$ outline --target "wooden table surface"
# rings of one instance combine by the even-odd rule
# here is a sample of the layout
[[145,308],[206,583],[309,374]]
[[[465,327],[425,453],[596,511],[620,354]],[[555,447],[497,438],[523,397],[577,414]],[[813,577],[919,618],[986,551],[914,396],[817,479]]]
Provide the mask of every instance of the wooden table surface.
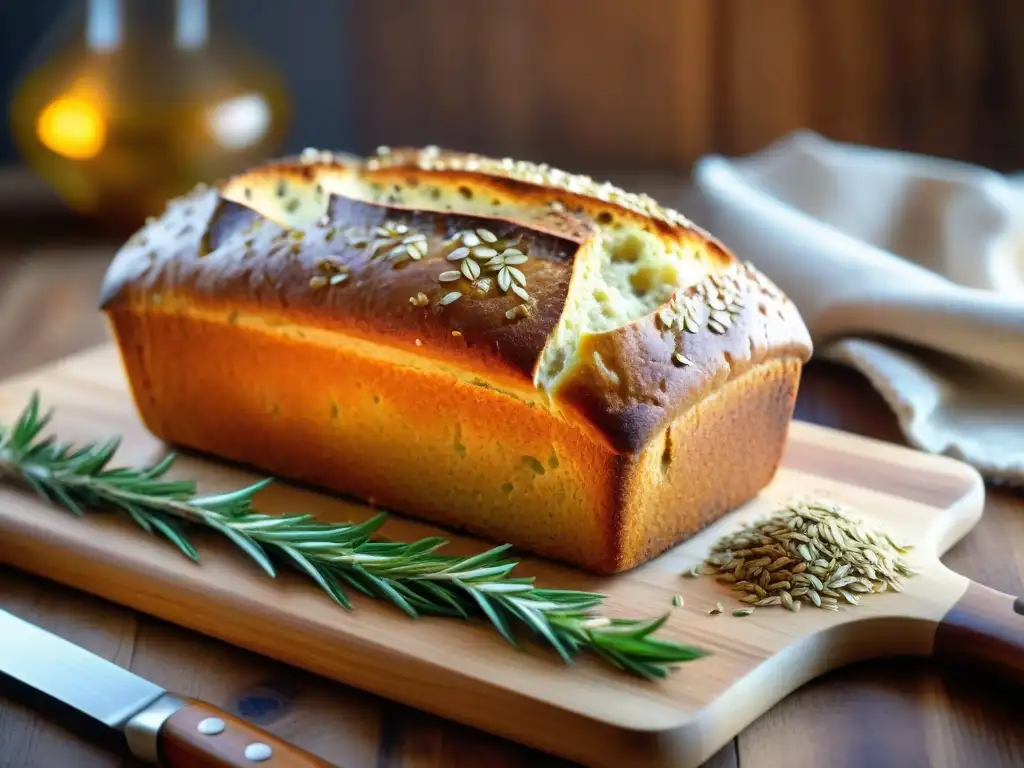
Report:
[[[569,764],[481,732],[372,696],[86,595],[0,566],[0,605],[169,688],[213,702],[345,768],[375,768],[565,766]],[[972,670],[943,668],[923,659],[868,662],[835,672],[797,691],[751,725],[706,765],[715,767],[841,766],[987,768],[1024,766],[1024,713],[1020,689]],[[98,287],[114,246],[81,227],[23,213],[0,223],[0,379],[109,339],[106,328],[95,308]],[[0,690],[0,768],[96,768],[135,764],[91,739]],[[950,567],[979,582],[1012,594],[1024,594],[1024,496],[990,487],[983,522],[944,558]],[[806,372],[797,407],[798,418],[892,441],[901,441],[894,419],[865,381],[842,367],[813,362]]]

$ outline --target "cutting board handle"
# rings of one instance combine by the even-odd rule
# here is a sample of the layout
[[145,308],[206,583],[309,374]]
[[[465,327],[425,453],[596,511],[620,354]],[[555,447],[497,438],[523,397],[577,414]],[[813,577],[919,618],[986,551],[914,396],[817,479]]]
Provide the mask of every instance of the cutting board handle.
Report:
[[972,581],[963,596],[949,611],[941,622],[935,637],[934,654],[936,658],[958,662],[967,662],[986,666],[1024,681],[1024,598],[1015,598]]

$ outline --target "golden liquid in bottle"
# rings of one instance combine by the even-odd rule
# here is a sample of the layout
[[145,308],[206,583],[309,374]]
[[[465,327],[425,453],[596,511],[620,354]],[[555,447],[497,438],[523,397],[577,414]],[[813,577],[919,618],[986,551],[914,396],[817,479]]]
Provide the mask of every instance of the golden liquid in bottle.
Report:
[[12,102],[11,116],[14,138],[27,163],[48,181],[72,208],[122,232],[136,228],[146,217],[161,212],[166,201],[203,181],[213,182],[276,153],[286,128],[289,108],[287,96],[274,71],[263,62],[223,39],[212,40],[208,33],[205,0],[176,0],[174,23],[160,25],[136,23],[119,0],[91,0],[83,37],[55,54],[23,80]]

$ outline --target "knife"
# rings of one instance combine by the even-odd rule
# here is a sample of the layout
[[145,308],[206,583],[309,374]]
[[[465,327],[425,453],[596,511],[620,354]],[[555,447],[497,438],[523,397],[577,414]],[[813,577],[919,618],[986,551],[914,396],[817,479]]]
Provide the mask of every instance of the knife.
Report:
[[178,696],[86,650],[0,609],[0,675],[5,675],[76,710],[104,726],[122,733],[132,754],[143,761],[172,768],[315,768],[324,768],[330,764],[272,736],[250,724],[207,703]]

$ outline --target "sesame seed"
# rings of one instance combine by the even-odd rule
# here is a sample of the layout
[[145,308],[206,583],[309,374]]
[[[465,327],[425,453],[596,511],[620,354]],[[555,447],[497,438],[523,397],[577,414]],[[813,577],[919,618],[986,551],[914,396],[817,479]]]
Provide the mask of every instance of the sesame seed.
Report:
[[447,305],[452,303],[458,300],[462,297],[462,292],[454,291],[447,294],[438,302],[442,305]]
[[512,320],[522,317],[527,317],[529,314],[529,309],[527,305],[523,304],[520,304],[506,311],[505,315],[507,319]]
[[440,282],[452,282],[461,279],[462,273],[456,270],[450,270],[441,273],[438,277]]

